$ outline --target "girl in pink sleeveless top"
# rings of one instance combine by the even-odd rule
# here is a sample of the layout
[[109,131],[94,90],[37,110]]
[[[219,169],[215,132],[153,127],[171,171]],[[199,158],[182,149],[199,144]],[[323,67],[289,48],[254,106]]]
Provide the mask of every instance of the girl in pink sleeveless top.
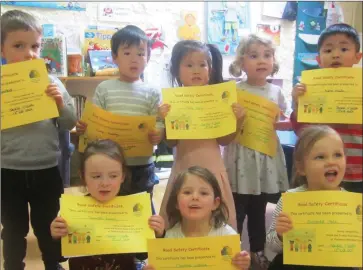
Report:
[[[171,173],[161,205],[160,214],[167,223],[168,219],[165,210],[166,204],[169,198],[171,189],[174,183],[175,177],[178,173],[187,169],[192,166],[198,166],[206,168],[215,174],[220,186],[229,214],[229,218],[228,223],[236,230],[236,215],[233,198],[225,167],[221,155],[220,145],[226,145],[235,139],[236,132],[220,138],[214,139],[166,141],[170,147],[176,147],[174,155],[174,162]],[[215,84],[223,82],[222,73],[222,55],[214,45],[206,44],[196,41],[187,40],[178,42],[174,47],[172,53],[170,70],[173,86],[202,86],[210,84]],[[232,108],[237,120],[237,130],[241,128],[244,117],[244,109],[238,104],[233,104]],[[162,104],[159,109],[160,116],[165,118],[171,106],[167,104]]]

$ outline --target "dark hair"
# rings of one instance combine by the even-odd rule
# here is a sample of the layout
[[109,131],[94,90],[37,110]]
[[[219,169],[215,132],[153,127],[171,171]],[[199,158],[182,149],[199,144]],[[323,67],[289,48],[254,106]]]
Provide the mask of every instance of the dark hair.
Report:
[[122,185],[121,184],[119,195],[122,193],[122,188],[124,184],[130,182],[130,174],[127,167],[126,162],[125,156],[123,150],[119,144],[111,140],[107,139],[102,139],[100,140],[96,140],[89,143],[88,144],[81,158],[80,171],[81,175],[82,185],[85,186],[85,181],[84,183],[85,175],[85,164],[88,159],[92,156],[98,154],[102,154],[108,156],[108,157],[117,161],[121,164],[122,169],[125,179]]
[[295,146],[293,156],[293,186],[294,188],[298,187],[302,185],[308,185],[307,181],[306,176],[300,175],[297,170],[298,166],[302,165],[304,161],[304,157],[309,154],[311,150],[316,143],[316,142],[325,137],[329,135],[334,134],[339,135],[335,130],[328,126],[324,125],[312,125],[314,126],[309,126],[303,129],[301,133],[299,134],[299,138]]
[[3,44],[6,38],[6,35],[10,32],[21,30],[28,31],[35,31],[39,33],[40,34],[42,34],[42,27],[34,16],[28,13],[24,12],[20,10],[10,10],[1,15],[1,44]]
[[279,65],[277,61],[276,62],[275,53],[276,49],[274,44],[272,40],[269,38],[262,36],[261,36],[254,34],[249,34],[249,35],[241,39],[236,51],[236,59],[230,64],[229,68],[229,72],[232,76],[236,77],[240,77],[242,74],[242,70],[241,65],[245,54],[248,53],[249,49],[252,44],[261,44],[272,49],[273,53],[273,58],[274,60],[273,65],[272,76],[276,74],[279,70]]
[[343,23],[339,23],[330,26],[323,30],[319,37],[318,42],[318,52],[320,52],[320,50],[324,42],[328,37],[339,34],[344,34],[348,38],[352,40],[355,44],[356,49],[356,53],[360,51],[360,44],[359,35],[355,28],[347,24]]
[[172,86],[181,86],[183,85],[179,77],[180,69],[180,65],[183,59],[188,53],[198,51],[205,53],[210,73],[209,80],[209,84],[215,84],[223,82],[222,70],[223,66],[223,59],[221,54],[219,50],[215,45],[209,44],[205,44],[201,42],[193,40],[184,40],[176,43],[173,48],[170,63],[170,78]]
[[177,175],[170,194],[166,207],[166,213],[168,217],[169,225],[170,228],[181,222],[182,218],[180,212],[177,208],[177,198],[180,191],[186,179],[189,175],[193,175],[199,177],[212,187],[215,198],[220,197],[220,204],[217,209],[212,212],[212,224],[216,229],[222,226],[227,222],[229,214],[228,209],[224,201],[223,201],[221,189],[217,180],[213,173],[211,173],[208,169],[197,166],[193,166],[182,172]]
[[151,53],[151,45],[152,45],[151,41],[147,36],[143,30],[138,27],[134,25],[128,25],[114,33],[111,39],[111,50],[114,55],[117,56],[117,53],[120,46],[123,45],[127,46],[140,45],[141,42],[146,42],[147,44],[147,60],[149,61]]

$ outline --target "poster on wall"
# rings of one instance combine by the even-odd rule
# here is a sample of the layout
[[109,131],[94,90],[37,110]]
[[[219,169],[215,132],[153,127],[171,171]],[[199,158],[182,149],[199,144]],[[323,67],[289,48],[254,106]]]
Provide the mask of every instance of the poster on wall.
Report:
[[263,36],[265,35],[271,39],[272,39],[275,45],[278,46],[280,45],[280,38],[281,26],[279,25],[261,24],[257,24],[257,28],[256,31],[259,35]]
[[110,22],[115,22],[119,23],[126,22],[128,23],[133,22],[137,22],[139,18],[136,14],[132,12],[134,3],[130,2],[121,2],[117,3],[109,2],[107,3],[99,3],[98,6],[98,19],[99,21]]
[[244,33],[248,33],[250,31],[249,4],[248,2],[242,2],[223,1],[219,2],[207,2],[207,35],[208,43],[216,44],[223,55],[235,55],[236,49],[239,43],[240,38]]
[[190,11],[183,11],[182,10],[181,15],[183,21],[183,25],[178,28],[178,30],[177,34],[179,39],[182,40],[200,40],[201,38],[201,32],[199,27],[197,24],[197,16],[196,12]]
[[11,1],[5,1],[0,3],[3,5],[19,6],[26,7],[33,7],[40,8],[55,9],[66,10],[81,11],[85,11],[86,9],[86,3],[84,2],[73,1],[63,2],[47,2],[39,1],[35,2]]

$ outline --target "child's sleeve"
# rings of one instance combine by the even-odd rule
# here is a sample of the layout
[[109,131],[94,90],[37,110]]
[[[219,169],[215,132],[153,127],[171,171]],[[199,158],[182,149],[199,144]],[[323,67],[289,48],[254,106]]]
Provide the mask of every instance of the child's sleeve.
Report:
[[106,108],[106,104],[105,99],[106,101],[106,96],[107,92],[105,90],[101,85],[102,83],[96,87],[92,102],[97,106],[105,110],[107,110]]
[[157,117],[156,120],[156,128],[159,129],[165,129],[164,120],[159,117],[158,114],[158,108],[161,103],[161,93],[159,90],[155,89],[151,89],[152,93],[151,98],[151,105],[150,115],[154,115]]
[[285,114],[287,110],[287,103],[286,99],[281,90],[281,88],[279,89],[278,98],[278,104],[281,111]]
[[280,198],[273,213],[271,226],[270,227],[267,232],[266,237],[266,244],[269,249],[276,253],[282,253],[283,249],[283,244],[281,240],[278,237],[276,230],[276,219],[282,210],[282,199]]
[[77,120],[76,112],[73,101],[72,97],[71,97],[61,81],[57,78],[52,76],[50,76],[51,81],[57,85],[62,95],[64,107],[60,110],[59,111],[59,116],[57,119],[57,123],[60,129],[65,130],[71,130],[75,127]]

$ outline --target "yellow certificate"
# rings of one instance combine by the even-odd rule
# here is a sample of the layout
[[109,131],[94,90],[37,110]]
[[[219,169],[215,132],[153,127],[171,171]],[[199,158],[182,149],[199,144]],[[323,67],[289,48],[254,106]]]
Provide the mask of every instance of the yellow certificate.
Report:
[[68,235],[61,239],[62,251],[62,255],[66,257],[103,254],[131,253],[138,252],[147,252],[147,239],[155,238],[154,233],[149,227],[148,220],[151,215],[150,196],[148,193],[117,197],[111,201],[106,203],[100,203],[91,197],[87,196],[62,195],[60,214],[66,220],[68,227]]
[[48,77],[48,75],[43,58],[42,59],[33,60],[10,64],[2,65],[1,68],[1,130],[19,126],[52,118],[58,117],[59,113],[54,99],[46,95],[45,90],[50,83]]
[[167,139],[209,139],[221,137],[232,133],[236,131],[236,118],[231,107],[232,103],[237,103],[236,85],[234,81],[229,82],[205,86],[185,87],[162,89],[163,102],[171,105],[170,110],[165,120]]
[[258,96],[245,91],[238,91],[238,103],[242,105],[247,110],[247,114],[244,122],[243,129],[237,136],[236,139],[241,145],[273,157],[276,153],[277,149],[277,137],[274,125],[280,110],[277,104],[263,97]]
[[156,122],[156,116],[121,116],[104,110],[89,102],[86,102],[82,118],[88,125],[85,135],[80,136],[79,145],[79,151],[83,153],[88,142],[97,139],[109,139],[113,140],[121,145],[127,157],[142,156],[151,156],[153,152],[153,145],[149,142],[148,135],[149,131],[155,128]]
[[330,68],[328,69],[322,69],[306,71],[302,72],[301,82],[305,84],[307,91],[303,96],[299,98],[298,113],[298,122],[321,123],[359,124],[362,124],[362,68]]
[[169,239],[158,239],[148,240],[148,262],[156,269],[166,269],[170,270],[177,269],[193,269],[195,268],[203,270],[235,270],[236,268],[232,265],[231,260],[240,250],[240,235],[227,235],[229,236],[215,237],[205,237]]
[[327,266],[354,267],[362,267],[362,194],[349,192],[335,191],[315,191],[313,192],[308,192],[286,193],[282,194],[283,206],[283,211],[289,214],[292,220],[294,229],[283,235],[283,244],[284,264]]

